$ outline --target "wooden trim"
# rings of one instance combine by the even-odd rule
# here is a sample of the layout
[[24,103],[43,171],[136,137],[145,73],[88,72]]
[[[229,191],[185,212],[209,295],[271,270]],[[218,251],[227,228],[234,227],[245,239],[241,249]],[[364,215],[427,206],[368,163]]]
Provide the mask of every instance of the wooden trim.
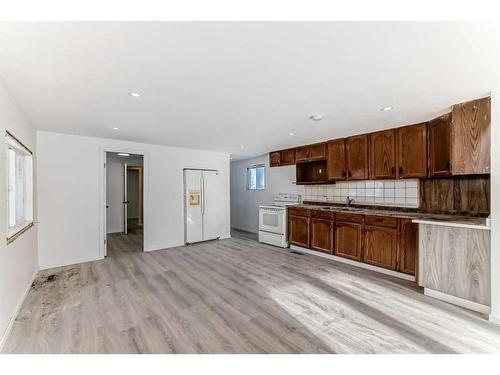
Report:
[[21,146],[31,155],[33,155],[33,152],[23,143],[15,136],[10,132],[7,130],[6,129],[6,134],[14,140]]
[[18,237],[24,233],[29,229],[34,226],[34,225],[33,221],[22,228],[12,235],[7,237],[6,239],[7,241],[7,245],[15,241]]

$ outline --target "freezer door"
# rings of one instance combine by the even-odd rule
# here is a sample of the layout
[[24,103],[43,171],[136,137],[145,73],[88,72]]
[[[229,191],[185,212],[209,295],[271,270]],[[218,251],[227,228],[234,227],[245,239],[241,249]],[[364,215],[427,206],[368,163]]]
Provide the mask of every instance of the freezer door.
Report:
[[222,201],[221,184],[222,179],[220,173],[217,171],[203,171],[202,186],[202,203],[203,225],[203,240],[209,240],[219,238],[223,231],[221,227],[223,225],[224,221],[223,215],[224,205]]
[[185,243],[191,243],[198,242],[203,240],[203,230],[202,207],[202,172],[195,170],[184,170],[184,182],[185,190],[184,194],[185,208]]

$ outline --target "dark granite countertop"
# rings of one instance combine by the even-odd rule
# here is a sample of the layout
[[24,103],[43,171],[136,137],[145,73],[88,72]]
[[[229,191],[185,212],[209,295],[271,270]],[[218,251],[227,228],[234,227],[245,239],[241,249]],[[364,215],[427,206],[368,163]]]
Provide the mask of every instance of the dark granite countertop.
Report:
[[333,204],[324,204],[309,202],[302,204],[292,206],[316,210],[323,210],[331,212],[345,212],[365,215],[380,216],[403,218],[412,219],[417,223],[442,225],[460,227],[484,229],[489,229],[486,217],[457,215],[434,213],[413,211],[402,208],[400,211],[392,207],[374,207],[358,206],[354,205],[348,208],[346,205]]

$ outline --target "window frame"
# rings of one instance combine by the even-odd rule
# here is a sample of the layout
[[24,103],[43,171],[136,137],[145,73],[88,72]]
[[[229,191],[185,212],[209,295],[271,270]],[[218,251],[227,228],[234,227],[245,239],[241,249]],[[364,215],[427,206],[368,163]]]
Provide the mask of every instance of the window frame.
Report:
[[[5,148],[6,181],[5,185],[6,189],[6,240],[8,245],[34,225],[34,182],[33,155],[32,151],[26,146],[15,136],[11,132],[6,131],[4,140]],[[16,204],[14,207],[15,224],[10,226],[11,212],[10,195],[11,191],[10,178],[11,167],[10,163],[9,154],[12,149],[15,156],[22,155],[23,164],[23,174],[22,178],[23,190],[23,215],[22,219],[17,219],[16,208]],[[17,173],[17,164],[15,164],[16,171],[14,173],[15,177]]]
[[[266,168],[265,164],[256,164],[258,165],[254,165],[247,167],[246,172],[246,190],[249,191],[265,191],[266,189]],[[263,168],[263,188],[258,188],[257,185],[257,180],[256,183],[256,188],[254,189],[249,186],[250,179],[249,178],[249,174],[252,169],[256,170],[260,168]]]

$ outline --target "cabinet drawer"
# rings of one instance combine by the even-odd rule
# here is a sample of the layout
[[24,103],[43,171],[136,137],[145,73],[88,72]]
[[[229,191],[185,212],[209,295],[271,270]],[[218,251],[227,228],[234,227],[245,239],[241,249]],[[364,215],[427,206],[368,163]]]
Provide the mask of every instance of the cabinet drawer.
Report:
[[341,212],[337,212],[335,216],[337,221],[347,222],[352,223],[363,223],[363,215],[359,214]]
[[289,215],[302,216],[306,217],[310,217],[311,215],[311,211],[310,209],[300,208],[289,208],[288,211]]
[[334,212],[327,211],[321,210],[312,210],[311,212],[311,216],[317,218],[329,219],[333,219],[334,217]]
[[365,223],[368,225],[384,226],[387,227],[396,228],[397,226],[397,218],[393,217],[375,216],[366,216],[365,219]]

